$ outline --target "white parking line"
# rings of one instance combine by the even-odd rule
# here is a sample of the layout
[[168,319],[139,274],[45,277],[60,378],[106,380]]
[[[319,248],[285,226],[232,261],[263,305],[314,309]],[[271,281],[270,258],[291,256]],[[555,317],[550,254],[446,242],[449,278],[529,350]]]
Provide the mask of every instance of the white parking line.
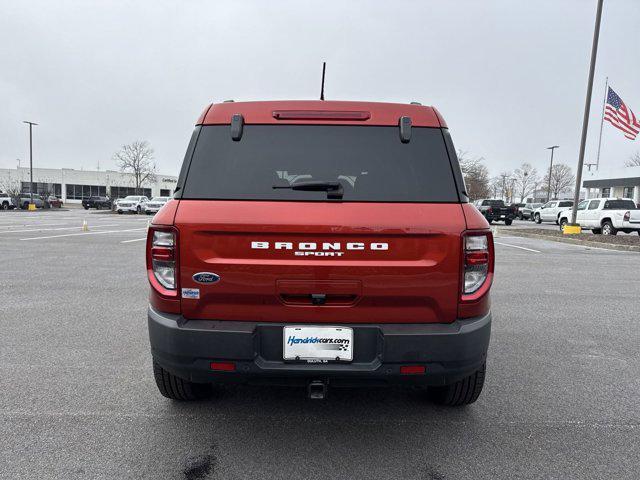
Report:
[[60,223],[67,223],[65,222],[61,222],[44,224],[40,224],[35,221],[33,222],[18,223],[8,224],[0,224],[0,227],[4,228],[5,227],[27,227],[35,225],[45,226],[49,226],[60,225]]
[[501,245],[503,246],[515,248],[536,253],[540,253],[542,252],[534,249],[532,249],[515,245],[498,242],[496,242],[494,241],[495,244]]
[[[52,231],[69,230],[80,229],[83,227],[81,226],[68,227],[50,228],[41,228],[22,230],[16,230],[0,231],[0,234],[17,233],[37,232],[44,231]],[[115,224],[99,225],[93,224],[91,228],[106,227],[110,227],[117,226],[120,224]]]
[[122,241],[119,243],[130,243],[134,242],[143,241],[147,240],[147,237],[142,238],[134,239]]
[[37,240],[48,239],[65,237],[76,236],[81,236],[103,234],[126,232],[146,230],[146,226],[142,228],[138,228],[122,230],[93,231],[67,234],[48,236],[35,237],[23,238],[19,240],[21,241]]

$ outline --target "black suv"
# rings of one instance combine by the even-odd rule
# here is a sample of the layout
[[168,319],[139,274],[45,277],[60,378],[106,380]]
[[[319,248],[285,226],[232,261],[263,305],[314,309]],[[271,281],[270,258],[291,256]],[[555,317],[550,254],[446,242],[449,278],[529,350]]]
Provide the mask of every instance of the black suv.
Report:
[[104,209],[112,209],[112,202],[110,198],[105,196],[92,196],[82,200],[82,205],[86,211],[90,208],[95,208],[99,210]]

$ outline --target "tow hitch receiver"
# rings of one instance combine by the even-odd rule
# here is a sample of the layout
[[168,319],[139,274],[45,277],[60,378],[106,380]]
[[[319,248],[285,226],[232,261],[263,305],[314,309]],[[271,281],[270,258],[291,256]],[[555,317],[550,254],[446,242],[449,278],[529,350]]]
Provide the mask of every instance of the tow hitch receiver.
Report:
[[314,400],[322,400],[326,398],[327,392],[327,386],[325,382],[320,380],[312,380],[308,385],[308,398]]

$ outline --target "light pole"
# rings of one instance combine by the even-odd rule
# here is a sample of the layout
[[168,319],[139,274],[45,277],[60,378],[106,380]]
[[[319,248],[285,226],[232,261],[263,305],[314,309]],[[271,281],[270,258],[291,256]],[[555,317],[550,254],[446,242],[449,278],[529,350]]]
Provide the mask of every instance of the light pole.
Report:
[[521,196],[520,198],[520,202],[523,202],[526,195],[525,190],[526,190],[526,186],[528,186],[528,180],[527,178],[529,174],[527,171],[524,171],[523,174],[523,178],[524,176],[523,183],[522,181],[523,186],[522,190],[520,192]]
[[[572,209],[571,221],[570,225],[576,227],[577,206],[579,202],[585,149],[587,132],[592,92],[594,75],[596,61],[603,4],[603,0],[598,0],[594,30],[587,89],[584,113],[578,164],[576,175],[576,183],[574,195],[574,203]],[[571,233],[580,233],[580,229],[577,226]]]
[[[22,122],[29,125],[29,132],[30,164],[30,205],[33,205],[33,167],[32,144],[32,127],[39,124],[29,121],[24,121]],[[32,208],[34,207],[29,207]]]
[[551,155],[549,172],[548,177],[548,185],[547,202],[550,201],[550,197],[551,191],[550,192],[551,186],[551,180],[553,161],[554,154],[554,150],[560,146],[554,145],[554,146],[548,147],[546,148],[551,150]]

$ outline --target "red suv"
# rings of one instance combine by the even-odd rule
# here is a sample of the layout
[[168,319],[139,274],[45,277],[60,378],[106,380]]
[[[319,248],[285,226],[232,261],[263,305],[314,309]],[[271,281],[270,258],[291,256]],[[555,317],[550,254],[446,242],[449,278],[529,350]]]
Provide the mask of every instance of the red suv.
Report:
[[413,104],[318,101],[280,101],[213,104],[207,108],[198,121],[181,168],[175,195],[155,216],[147,237],[147,271],[151,287],[148,321],[156,384],[164,396],[181,401],[206,397],[213,384],[229,382],[268,382],[306,386],[310,398],[323,398],[329,386],[400,384],[425,387],[434,401],[451,406],[473,403],[483,387],[491,321],[489,293],[494,269],[493,239],[486,219],[469,203],[455,150],[443,118],[435,108]]

